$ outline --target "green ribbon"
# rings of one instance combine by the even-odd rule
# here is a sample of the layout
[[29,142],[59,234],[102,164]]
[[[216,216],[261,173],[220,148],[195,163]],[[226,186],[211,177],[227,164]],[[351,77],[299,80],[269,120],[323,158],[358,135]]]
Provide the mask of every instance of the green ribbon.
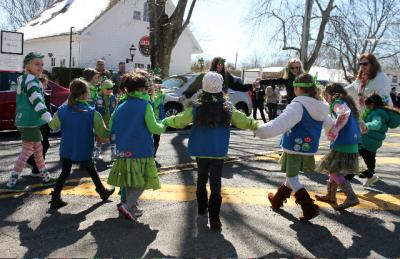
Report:
[[317,76],[318,78],[318,73],[316,73],[315,76],[312,77],[312,82],[307,83],[299,82],[298,83],[299,78],[297,76],[293,84],[294,87],[302,87],[306,88],[311,87],[316,87],[318,85]]

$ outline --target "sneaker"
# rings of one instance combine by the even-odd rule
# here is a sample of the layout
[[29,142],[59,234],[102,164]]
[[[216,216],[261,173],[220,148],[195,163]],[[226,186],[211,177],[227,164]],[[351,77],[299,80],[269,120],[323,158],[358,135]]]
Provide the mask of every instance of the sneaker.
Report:
[[136,217],[132,215],[126,207],[122,204],[118,204],[117,207],[119,212],[123,217],[124,215],[124,218],[132,222],[136,222],[137,221]]
[[137,218],[142,216],[143,214],[143,210],[138,208],[136,208],[133,213],[133,215]]
[[379,181],[379,177],[374,175],[375,176],[370,177],[372,178],[367,179],[365,183],[363,185],[364,188],[369,187],[373,185],[377,182]]
[[113,161],[117,158],[116,151],[115,147],[112,147],[111,150],[111,155],[110,160]]
[[97,148],[96,147],[95,155],[95,159],[98,160],[102,160],[101,150]]
[[40,172],[40,176],[42,179],[42,185],[45,186],[50,186],[55,184],[57,180],[57,179],[51,177],[48,171],[47,170],[43,170],[45,171]]
[[30,190],[29,186],[23,186],[17,185],[9,186],[6,184],[4,184],[0,189],[2,192],[9,193],[14,193],[25,192]]

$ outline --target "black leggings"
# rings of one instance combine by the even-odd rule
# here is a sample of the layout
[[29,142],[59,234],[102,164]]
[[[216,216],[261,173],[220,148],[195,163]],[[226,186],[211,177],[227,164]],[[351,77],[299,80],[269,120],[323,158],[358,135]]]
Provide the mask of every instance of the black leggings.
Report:
[[257,108],[260,111],[262,120],[263,120],[265,124],[266,120],[264,112],[264,103],[262,102],[258,102],[256,101],[252,104],[254,105],[253,108],[253,118],[256,119],[257,119]]
[[224,161],[223,159],[198,158],[196,160],[198,167],[197,190],[201,192],[206,192],[206,185],[209,177],[210,183],[211,194],[220,195],[221,191],[221,182],[222,172]]
[[277,110],[278,104],[276,103],[267,103],[268,113],[269,120],[272,120],[276,118],[277,116]]
[[[371,178],[374,174],[375,172],[376,162],[376,153],[374,152],[369,151],[363,148],[360,148],[359,153],[362,158],[367,166],[367,170],[361,173],[367,178]],[[353,179],[355,175],[353,174],[349,174],[351,175],[346,175],[345,178],[350,181],[351,180]]]

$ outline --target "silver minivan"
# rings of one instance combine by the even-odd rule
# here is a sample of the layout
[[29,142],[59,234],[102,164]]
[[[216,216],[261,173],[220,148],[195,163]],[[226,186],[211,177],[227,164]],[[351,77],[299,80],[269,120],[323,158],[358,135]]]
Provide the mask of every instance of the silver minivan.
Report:
[[[164,107],[166,115],[167,116],[175,115],[183,110],[189,101],[194,100],[197,96],[198,92],[202,86],[202,79],[205,73],[187,73],[189,74],[178,75],[174,75],[164,79],[162,85],[162,89],[166,95],[164,102]],[[251,92],[246,92],[234,91],[228,88],[229,99],[236,108],[241,111],[247,115],[249,115],[252,110]],[[189,99],[182,98],[178,98],[184,95]]]

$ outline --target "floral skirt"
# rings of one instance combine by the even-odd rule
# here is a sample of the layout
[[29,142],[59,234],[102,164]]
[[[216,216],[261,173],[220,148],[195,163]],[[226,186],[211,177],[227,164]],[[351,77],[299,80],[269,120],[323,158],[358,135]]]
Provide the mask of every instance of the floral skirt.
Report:
[[113,185],[111,186],[127,187],[145,189],[154,189],[152,190],[160,189],[160,184],[155,161],[153,157],[147,158],[139,158],[117,159],[114,163],[108,178],[108,184]]
[[338,173],[344,176],[351,174],[359,174],[359,153],[345,153],[332,150],[323,157],[318,167],[317,171],[322,172],[327,174],[334,173]]

